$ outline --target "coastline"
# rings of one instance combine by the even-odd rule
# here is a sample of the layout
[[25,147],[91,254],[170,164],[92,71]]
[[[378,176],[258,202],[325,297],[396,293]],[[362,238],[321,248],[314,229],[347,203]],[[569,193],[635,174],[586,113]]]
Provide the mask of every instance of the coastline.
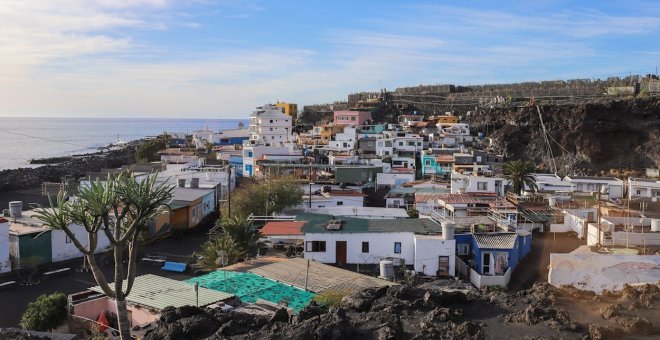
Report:
[[[117,168],[123,165],[135,163],[135,153],[138,145],[145,140],[141,139],[129,142],[125,147],[119,149],[72,156],[69,160],[55,164],[47,164],[32,168],[28,167],[4,170],[0,171],[0,210],[7,208],[9,201],[22,200],[27,204],[34,203],[44,204],[48,202],[48,198],[41,195],[41,186],[43,182],[59,182],[65,177],[77,178],[85,176],[89,172],[96,172],[108,168]],[[62,157],[53,157],[52,160],[58,160]],[[50,157],[42,160],[47,162]]]

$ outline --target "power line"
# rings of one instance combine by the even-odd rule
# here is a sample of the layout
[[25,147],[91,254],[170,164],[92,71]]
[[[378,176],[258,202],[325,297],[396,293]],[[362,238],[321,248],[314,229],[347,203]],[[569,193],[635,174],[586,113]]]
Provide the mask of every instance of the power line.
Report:
[[88,148],[90,148],[90,146],[68,142],[42,137],[31,135],[15,132],[4,130],[0,130],[0,132],[4,132],[4,133],[22,136],[32,138],[48,141],[58,143],[64,144],[81,147]]

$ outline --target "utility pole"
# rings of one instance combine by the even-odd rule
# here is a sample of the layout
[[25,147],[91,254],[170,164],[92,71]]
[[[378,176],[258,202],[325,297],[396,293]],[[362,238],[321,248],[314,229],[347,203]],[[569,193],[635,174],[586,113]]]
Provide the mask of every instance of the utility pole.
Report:
[[312,207],[312,165],[310,162],[309,173],[309,187],[308,206],[310,210]]
[[310,265],[310,261],[308,258],[307,263],[306,271],[305,284],[305,291],[307,291],[308,284],[309,272]]
[[228,180],[227,178],[228,188],[228,197],[227,201],[228,211],[227,217],[231,218],[231,178],[232,170],[231,165],[228,164],[227,167],[227,174]]

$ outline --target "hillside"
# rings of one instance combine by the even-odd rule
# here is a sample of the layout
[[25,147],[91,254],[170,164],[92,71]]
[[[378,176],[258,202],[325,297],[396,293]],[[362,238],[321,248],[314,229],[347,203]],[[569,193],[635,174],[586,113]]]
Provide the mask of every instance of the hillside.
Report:
[[[541,117],[550,137],[549,141],[559,170],[571,169],[580,173],[593,174],[613,169],[642,168],[660,165],[660,97],[594,101],[575,104],[551,105],[540,105]],[[497,108],[476,111],[467,118],[473,133],[482,132],[493,139],[495,145],[510,159],[529,159],[549,170],[550,161],[536,105],[521,107]]]

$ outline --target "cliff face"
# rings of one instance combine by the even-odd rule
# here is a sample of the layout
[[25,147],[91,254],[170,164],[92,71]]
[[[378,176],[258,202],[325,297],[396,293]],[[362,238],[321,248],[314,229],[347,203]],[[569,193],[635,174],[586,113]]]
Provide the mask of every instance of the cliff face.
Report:
[[[565,105],[540,105],[541,116],[547,131],[557,167],[560,172],[595,174],[609,169],[640,168],[651,167],[660,165],[660,98],[639,98],[635,99],[604,101]],[[494,145],[510,159],[525,159],[533,161],[546,169],[550,169],[550,159],[536,106],[525,106],[514,108],[497,108],[481,110],[467,118],[473,133],[482,132],[493,139]]]

